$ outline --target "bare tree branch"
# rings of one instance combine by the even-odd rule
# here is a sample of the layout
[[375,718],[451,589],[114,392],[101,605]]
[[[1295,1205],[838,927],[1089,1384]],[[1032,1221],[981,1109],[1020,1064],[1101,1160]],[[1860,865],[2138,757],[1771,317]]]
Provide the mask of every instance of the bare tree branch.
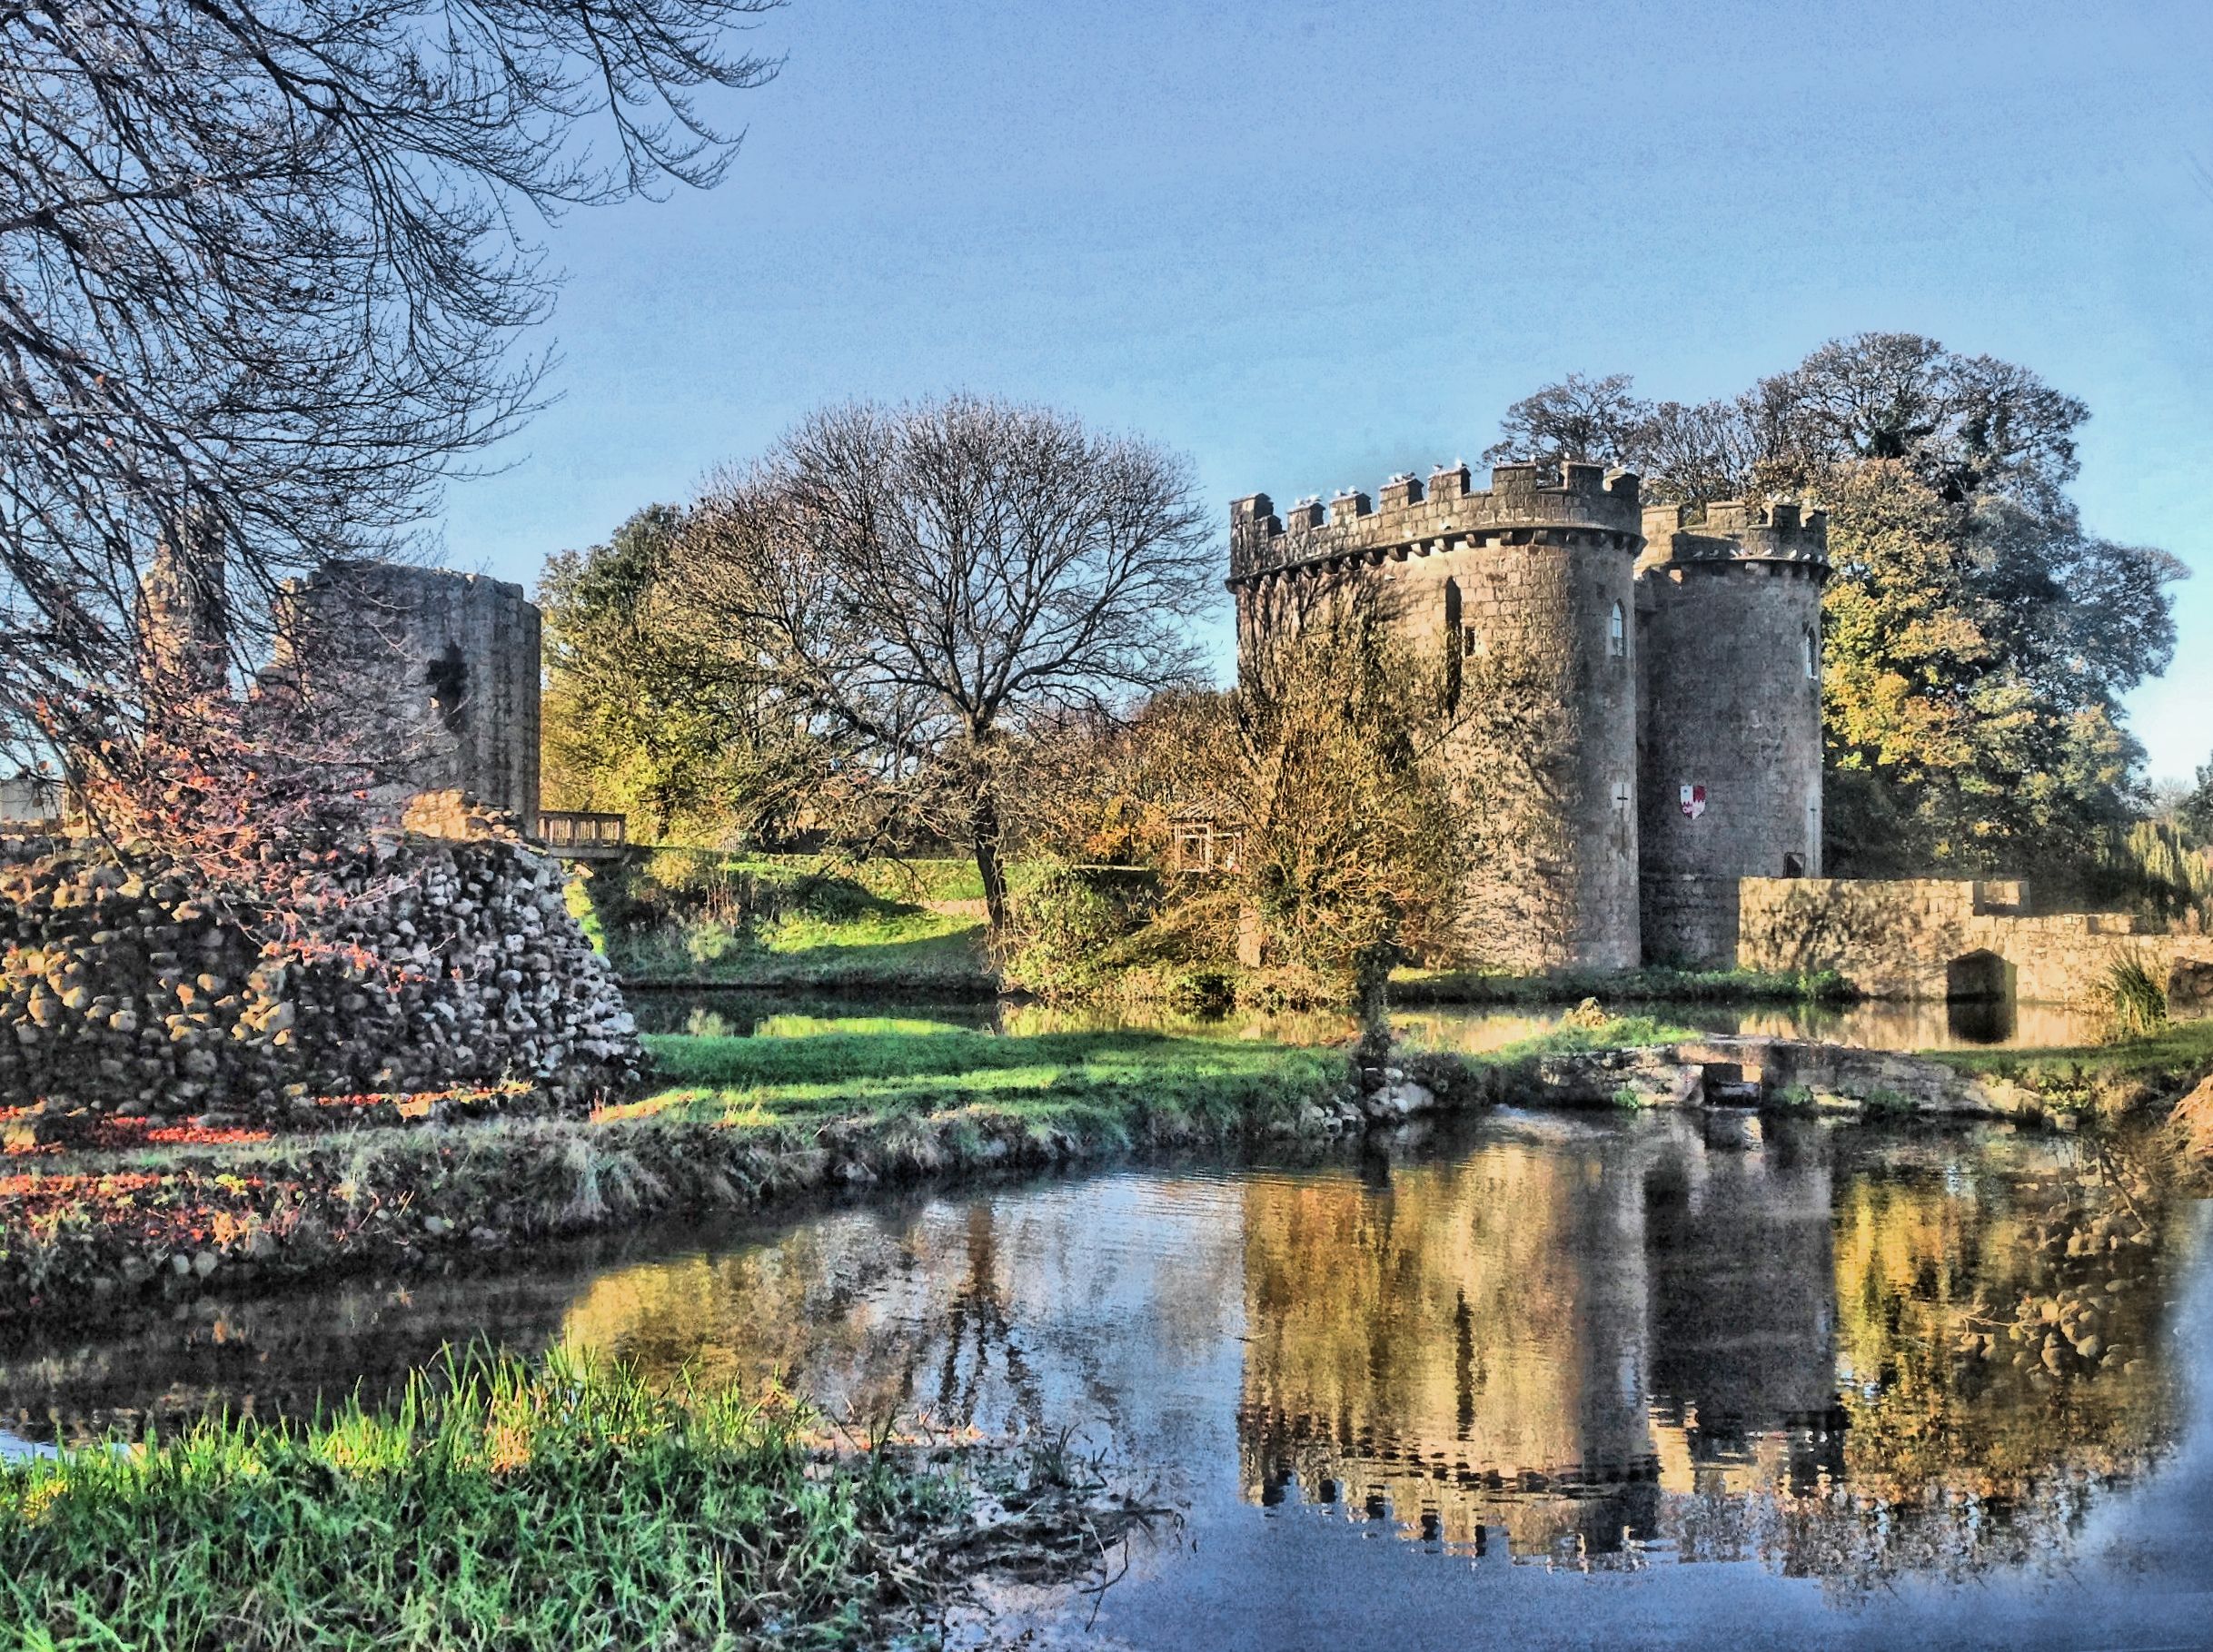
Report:
[[239,667],[252,655],[281,579],[339,556],[392,553],[439,503],[442,480],[541,401],[547,358],[513,356],[516,334],[548,312],[553,281],[521,218],[720,176],[737,140],[710,123],[698,100],[707,89],[758,87],[776,64],[725,45],[776,0],[74,0],[0,7],[0,750],[82,763],[146,733],[136,592],[157,545],[190,542],[231,600]]
[[837,778],[874,819],[893,790],[929,829],[966,838],[976,853],[996,931],[1005,920],[1005,883],[999,862],[1015,734],[1029,717],[1106,709],[1134,692],[1188,679],[1200,664],[1186,624],[1216,571],[1212,529],[1186,463],[1146,441],[1100,435],[1063,413],[959,396],[910,407],[848,406],[816,414],[786,438],[759,470],[719,482],[700,504],[679,577],[699,633],[719,636],[779,688],[838,761]]

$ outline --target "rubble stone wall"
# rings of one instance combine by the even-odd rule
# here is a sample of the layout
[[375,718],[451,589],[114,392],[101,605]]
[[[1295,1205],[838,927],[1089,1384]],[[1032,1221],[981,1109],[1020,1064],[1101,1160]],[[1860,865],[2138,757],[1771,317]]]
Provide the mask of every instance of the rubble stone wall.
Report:
[[264,949],[282,926],[270,915],[208,899],[181,866],[123,865],[87,845],[58,840],[22,846],[44,853],[0,866],[0,1104],[108,1113],[195,1114],[216,1112],[271,1122],[302,1113],[322,1096],[432,1092],[521,1083],[542,1103],[577,1111],[634,1080],[644,1059],[614,976],[566,907],[560,864],[506,836],[454,841],[412,833],[383,836],[357,854],[303,874],[299,908],[322,912],[305,945]]

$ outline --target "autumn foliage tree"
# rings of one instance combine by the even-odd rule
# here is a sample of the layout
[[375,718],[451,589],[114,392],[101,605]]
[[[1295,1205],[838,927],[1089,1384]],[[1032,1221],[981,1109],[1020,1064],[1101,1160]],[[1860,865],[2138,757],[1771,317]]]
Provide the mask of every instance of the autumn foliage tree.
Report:
[[1398,645],[1372,599],[1350,592],[1284,633],[1262,638],[1247,652],[1230,710],[1235,762],[1226,776],[1233,820],[1244,829],[1236,883],[1283,959],[1355,977],[1398,956],[1455,952],[1469,845],[1467,801],[1458,791],[1447,745],[1457,717],[1443,673]]
[[1831,786],[1825,858],[1841,875],[2013,870],[2078,885],[2091,873],[2101,843],[2138,811],[2141,752],[2125,727],[2121,697],[2170,659],[2176,638],[2167,587],[2185,571],[2167,552],[2116,542],[2085,529],[2067,491],[2079,469],[2074,439],[2089,411],[2016,363],[1956,352],[1918,334],[1871,333],[1831,341],[1739,395],[1701,404],[1644,401],[1623,375],[1548,385],[1508,410],[1495,455],[1593,460],[1638,469],[1651,498],[1694,502],[1726,497],[1802,496],[1828,509],[1833,574],[1825,595],[1824,708]]

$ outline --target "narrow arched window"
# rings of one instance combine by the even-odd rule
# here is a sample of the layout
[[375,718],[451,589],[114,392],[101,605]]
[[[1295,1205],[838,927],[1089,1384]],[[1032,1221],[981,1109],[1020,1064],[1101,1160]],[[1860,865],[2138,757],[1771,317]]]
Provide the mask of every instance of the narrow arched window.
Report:
[[1617,600],[1613,606],[1609,620],[1608,639],[1608,654],[1613,658],[1626,658],[1626,616],[1623,605]]
[[1819,653],[1817,634],[1812,628],[1807,627],[1801,634],[1802,664],[1805,678],[1810,681],[1817,680],[1819,673]]
[[1462,595],[1456,581],[1448,578],[1444,582],[1444,700],[1447,710],[1455,710],[1461,696],[1463,675],[1464,636]]

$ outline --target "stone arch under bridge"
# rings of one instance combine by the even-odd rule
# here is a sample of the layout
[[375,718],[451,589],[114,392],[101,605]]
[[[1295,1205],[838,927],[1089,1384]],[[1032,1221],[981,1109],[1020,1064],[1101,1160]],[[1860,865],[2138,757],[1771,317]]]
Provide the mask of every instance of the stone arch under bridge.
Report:
[[2015,970],[2000,953],[1986,948],[1979,948],[1953,957],[1946,964],[1946,999],[1952,1002],[2000,1002],[2014,995]]

